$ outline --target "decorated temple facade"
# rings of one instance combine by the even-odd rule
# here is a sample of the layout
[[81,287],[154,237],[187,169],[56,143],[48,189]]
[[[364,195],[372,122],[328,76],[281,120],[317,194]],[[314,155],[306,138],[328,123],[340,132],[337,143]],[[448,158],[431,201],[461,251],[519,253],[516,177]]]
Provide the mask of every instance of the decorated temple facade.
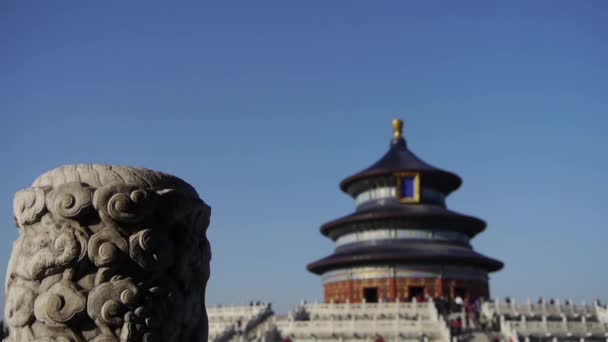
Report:
[[322,276],[325,302],[344,303],[405,301],[415,297],[489,298],[488,273],[500,270],[504,263],[475,252],[470,243],[474,237],[485,229],[486,225],[481,219],[451,211],[446,206],[445,198],[459,188],[462,182],[456,174],[436,168],[425,162],[409,150],[402,134],[403,124],[401,120],[393,120],[393,135],[388,152],[370,167],[343,180],[340,185],[341,189],[355,200],[356,208],[354,212],[325,224],[321,228],[321,233],[334,241],[336,246],[333,254],[309,264],[307,270]]

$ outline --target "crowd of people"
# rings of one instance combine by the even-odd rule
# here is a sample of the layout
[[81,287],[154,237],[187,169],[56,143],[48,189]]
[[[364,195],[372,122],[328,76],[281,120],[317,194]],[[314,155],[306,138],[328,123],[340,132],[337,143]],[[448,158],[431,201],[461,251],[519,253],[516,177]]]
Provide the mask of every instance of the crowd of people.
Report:
[[438,312],[448,323],[450,330],[452,336],[458,336],[462,334],[465,329],[479,329],[485,331],[492,330],[496,331],[499,330],[499,322],[498,315],[489,320],[484,316],[481,315],[481,306],[483,302],[483,298],[478,298],[473,301],[469,301],[466,297],[464,300],[461,296],[457,296],[451,300],[445,297],[438,297],[435,302]]

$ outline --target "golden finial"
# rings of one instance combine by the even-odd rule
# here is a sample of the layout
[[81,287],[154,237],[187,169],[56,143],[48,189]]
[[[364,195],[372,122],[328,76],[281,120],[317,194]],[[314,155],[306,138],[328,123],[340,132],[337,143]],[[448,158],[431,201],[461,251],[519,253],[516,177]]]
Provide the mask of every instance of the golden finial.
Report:
[[393,131],[393,135],[394,139],[401,139],[402,137],[403,121],[399,119],[394,119],[392,122]]

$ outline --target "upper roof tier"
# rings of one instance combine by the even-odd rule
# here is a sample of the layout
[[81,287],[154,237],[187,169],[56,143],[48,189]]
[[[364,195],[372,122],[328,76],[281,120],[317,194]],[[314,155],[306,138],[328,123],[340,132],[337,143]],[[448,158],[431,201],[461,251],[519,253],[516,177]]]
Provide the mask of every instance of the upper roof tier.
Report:
[[398,172],[416,172],[422,175],[424,186],[435,188],[446,195],[459,188],[462,183],[461,178],[455,174],[435,167],[425,162],[408,149],[406,142],[402,135],[403,121],[394,119],[392,123],[394,132],[389,151],[379,160],[369,167],[360,172],[348,177],[341,182],[340,186],[343,191],[355,196],[357,191],[353,191],[353,185],[360,181],[371,178],[385,176],[389,176]]

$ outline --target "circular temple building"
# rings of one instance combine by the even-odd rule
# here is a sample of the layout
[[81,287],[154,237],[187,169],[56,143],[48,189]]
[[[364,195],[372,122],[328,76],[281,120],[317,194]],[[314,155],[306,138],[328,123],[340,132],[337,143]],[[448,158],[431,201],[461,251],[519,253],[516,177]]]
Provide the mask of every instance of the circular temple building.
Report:
[[337,243],[334,253],[307,266],[309,271],[322,276],[325,302],[343,303],[347,301],[351,303],[406,300],[416,297],[459,297],[472,299],[489,296],[488,273],[500,270],[504,263],[475,252],[470,243],[471,239],[484,230],[487,225],[483,220],[451,211],[446,207],[445,200],[448,195],[459,188],[462,182],[456,174],[433,167],[422,160],[409,150],[402,134],[402,120],[393,120],[394,135],[387,153],[372,166],[343,180],[340,185],[341,189],[356,200],[356,210],[352,213],[325,224],[321,228],[321,233]]

